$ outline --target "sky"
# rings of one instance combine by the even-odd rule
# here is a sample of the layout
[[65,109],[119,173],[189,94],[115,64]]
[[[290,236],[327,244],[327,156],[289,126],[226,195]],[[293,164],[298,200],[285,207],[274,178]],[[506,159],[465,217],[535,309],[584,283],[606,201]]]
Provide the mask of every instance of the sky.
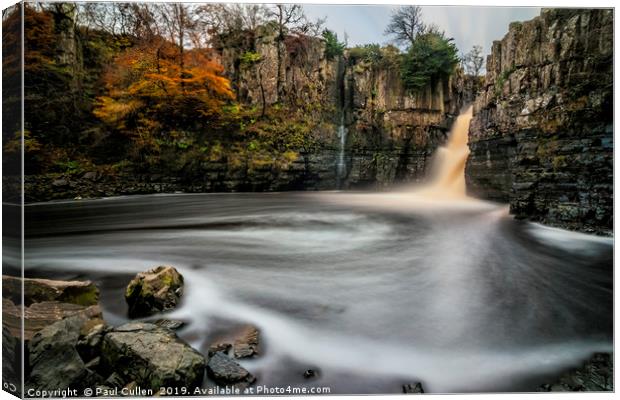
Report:
[[[540,14],[540,8],[530,7],[476,7],[454,6],[422,6],[424,22],[435,24],[445,31],[448,37],[453,37],[460,52],[467,52],[475,45],[482,45],[485,56],[490,53],[491,45],[494,40],[499,40],[507,33],[509,22],[529,20]],[[378,43],[382,45],[390,43],[390,39],[382,33],[388,24],[392,10],[399,6],[381,5],[319,5],[303,4],[307,16],[313,20],[320,17],[328,17],[325,26],[338,34],[339,39],[343,41],[345,30],[348,37],[348,45],[352,46],[373,43]]]

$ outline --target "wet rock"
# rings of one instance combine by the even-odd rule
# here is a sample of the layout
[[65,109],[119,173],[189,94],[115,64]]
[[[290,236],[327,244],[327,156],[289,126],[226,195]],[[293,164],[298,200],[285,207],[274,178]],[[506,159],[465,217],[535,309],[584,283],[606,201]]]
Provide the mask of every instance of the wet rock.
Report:
[[153,323],[158,326],[172,330],[176,330],[181,328],[185,326],[187,322],[179,320],[161,319],[159,319],[153,322]]
[[78,353],[76,346],[81,329],[86,321],[83,317],[73,316],[54,323],[44,328],[35,334],[29,344],[29,360],[31,371],[26,383],[27,388],[52,390],[70,387],[78,390],[95,385],[101,378],[88,369]]
[[201,384],[205,367],[205,360],[203,356],[180,339],[171,330],[147,323],[129,323],[114,329],[105,335],[102,347],[102,360],[109,370],[118,372],[127,382],[136,381],[139,386],[156,390],[163,386],[170,387],[195,387]]
[[[24,278],[23,283],[24,291],[23,289],[24,304],[28,306],[33,303],[48,301],[55,301],[63,303],[68,303],[85,306],[97,305],[99,298],[99,289],[90,281],[63,281],[43,279],[38,279]],[[3,298],[11,299],[16,304],[20,304],[22,295],[22,279],[18,277],[3,275],[2,279],[3,293]]]
[[229,332],[222,338],[212,344],[209,349],[209,354],[213,354],[217,352],[223,352],[227,354],[232,351],[231,355],[235,358],[245,358],[255,356],[259,354],[259,330],[255,327],[251,325],[243,325]]
[[207,365],[207,371],[209,376],[217,383],[222,385],[235,384],[250,384],[255,381],[255,377],[253,376],[245,369],[230,357],[221,352],[217,352],[211,356]]
[[232,344],[228,343],[214,343],[209,347],[208,351],[208,355],[211,356],[219,352],[226,354],[228,354],[232,348]]
[[184,284],[182,275],[173,267],[169,266],[159,266],[144,272],[138,273],[134,279],[128,284],[125,294],[125,298],[129,308],[129,317],[141,317],[150,315],[175,308],[179,301],[182,294]]
[[258,329],[253,326],[247,326],[242,328],[238,336],[235,340],[233,346],[233,353],[235,358],[240,358],[251,357],[258,354],[259,342],[259,333]]
[[424,391],[421,382],[416,382],[418,383],[403,385],[403,393],[410,394],[420,394],[424,393]]
[[593,357],[584,364],[582,368],[571,371],[561,376],[558,382],[551,384],[544,384],[539,387],[538,391],[551,391],[555,392],[560,391],[613,391],[613,358],[612,354],[606,353],[595,353]]

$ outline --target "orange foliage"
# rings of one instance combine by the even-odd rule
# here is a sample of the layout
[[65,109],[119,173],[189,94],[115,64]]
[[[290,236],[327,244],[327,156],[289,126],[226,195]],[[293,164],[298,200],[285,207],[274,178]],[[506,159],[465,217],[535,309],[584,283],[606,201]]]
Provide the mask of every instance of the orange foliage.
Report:
[[[223,102],[234,98],[229,80],[222,76],[223,68],[218,62],[209,57],[209,51],[205,49],[192,49],[181,52],[177,46],[165,41],[159,41],[129,48],[119,55],[103,78],[109,95],[99,98],[95,114],[108,123],[119,122],[133,113],[146,107],[170,107],[175,105],[188,108],[196,114],[193,118],[200,117],[212,118],[218,116]],[[182,113],[177,116],[182,119]]]

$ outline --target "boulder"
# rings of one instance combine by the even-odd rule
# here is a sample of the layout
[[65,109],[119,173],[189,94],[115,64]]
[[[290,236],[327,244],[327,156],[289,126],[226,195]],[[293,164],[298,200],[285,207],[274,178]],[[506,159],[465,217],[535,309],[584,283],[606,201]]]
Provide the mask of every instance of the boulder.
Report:
[[[24,303],[27,307],[33,303],[48,301],[55,301],[63,303],[68,303],[85,306],[97,305],[99,298],[99,291],[96,286],[90,281],[63,281],[43,279],[37,279],[25,278],[23,281],[23,291]],[[8,298],[16,304],[21,304],[22,290],[22,279],[18,277],[3,275],[2,279],[3,293],[3,298]]]
[[102,316],[101,311],[98,305],[84,306],[68,303],[63,303],[56,301],[46,301],[38,303],[34,303],[28,307],[23,307],[23,315],[21,306],[16,306],[10,299],[2,298],[3,324],[3,328],[6,328],[15,338],[21,338],[22,320],[22,314],[23,318],[24,340],[29,341],[35,333],[55,322],[71,316],[80,316],[88,320],[102,321]]
[[156,391],[161,387],[195,387],[201,384],[203,378],[205,366],[205,360],[203,356],[184,342],[171,330],[147,323],[128,323],[112,330],[104,336],[101,352],[102,361],[108,370],[118,372],[126,382],[135,381],[139,386],[152,389]]
[[169,266],[159,266],[144,272],[138,273],[134,279],[130,282],[126,289],[125,298],[129,308],[128,312],[130,317],[142,317],[151,315],[160,312],[170,310],[176,307],[182,294],[184,284],[182,275],[173,267]]
[[255,381],[255,377],[251,375],[248,371],[231,358],[222,352],[216,352],[211,356],[207,365],[207,373],[215,382],[221,385],[249,385]]
[[68,388],[80,390],[98,384],[101,378],[87,367],[77,351],[76,346],[81,330],[87,319],[81,316],[72,316],[56,322],[42,329],[33,336],[29,344],[29,361],[31,370],[26,382],[26,387],[41,390],[56,390],[60,388]]

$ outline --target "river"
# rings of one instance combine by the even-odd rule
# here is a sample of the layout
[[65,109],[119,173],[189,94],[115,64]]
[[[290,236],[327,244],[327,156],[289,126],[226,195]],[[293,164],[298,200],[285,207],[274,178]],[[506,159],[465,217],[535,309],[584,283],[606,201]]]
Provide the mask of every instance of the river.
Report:
[[[400,393],[403,384],[421,381],[428,392],[534,391],[542,383],[553,382],[564,369],[578,366],[595,351],[612,351],[613,323],[613,240],[513,220],[506,205],[480,201],[463,196],[462,174],[440,169],[434,182],[441,182],[459,196],[436,195],[437,184],[413,192],[409,189],[386,193],[338,192],[315,192],[147,195],[91,200],[52,202],[26,205],[26,276],[93,280],[102,290],[101,302],[106,320],[114,325],[127,321],[123,290],[134,274],[160,264],[176,266],[185,277],[186,289],[181,307],[166,316],[190,322],[178,335],[205,354],[214,337],[233,324],[250,323],[260,328],[262,356],[240,362],[258,378],[259,385],[276,386],[297,385],[330,387],[331,393]],[[318,379],[304,380],[303,372],[310,368],[319,370]],[[449,154],[461,152],[464,142],[445,146]]]

